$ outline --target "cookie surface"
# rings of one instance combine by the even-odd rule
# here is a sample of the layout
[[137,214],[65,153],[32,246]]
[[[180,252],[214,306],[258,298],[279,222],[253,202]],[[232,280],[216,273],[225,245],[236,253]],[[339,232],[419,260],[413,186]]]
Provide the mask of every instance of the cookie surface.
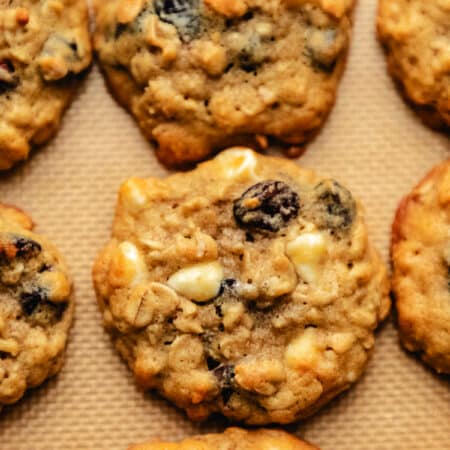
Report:
[[318,450],[317,448],[300,440],[294,436],[283,431],[275,430],[267,430],[263,429],[252,431],[236,428],[229,428],[223,433],[211,434],[193,437],[177,443],[156,441],[138,445],[131,446],[128,450]]
[[0,410],[3,405],[13,403],[22,397],[26,389],[34,387],[59,371],[63,363],[63,354],[73,314],[73,303],[70,298],[71,284],[66,267],[57,250],[44,238],[32,232],[33,223],[29,217],[19,210],[12,207],[0,204]]
[[0,0],[0,170],[7,169],[19,161],[27,158],[31,146],[44,143],[56,132],[63,112],[75,91],[78,75],[89,66],[91,59],[91,49],[88,28],[87,8],[84,0]]
[[333,180],[324,179],[285,160],[260,156],[248,149],[236,148],[225,152],[191,172],[174,175],[164,180],[132,178],[121,187],[111,241],[99,255],[93,270],[94,282],[105,326],[111,334],[118,350],[133,371],[138,383],[146,388],[153,388],[185,410],[191,418],[202,420],[216,410],[233,419],[253,424],[287,423],[308,415],[356,381],[363,371],[374,343],[373,330],[389,310],[388,285],[385,268],[374,249],[369,245],[361,208],[349,191]]
[[403,93],[411,102],[417,106],[417,111],[424,121],[433,127],[450,129],[450,44],[448,39],[450,26],[450,2],[446,0],[379,0],[378,25],[378,35],[386,50],[389,70],[393,77],[400,82]]
[[393,224],[392,257],[394,273],[393,284],[402,342],[408,350],[419,353],[424,361],[439,372],[450,373],[450,211],[450,161],[446,161],[432,170],[411,193],[400,204]]
[[267,145],[267,136],[273,136],[287,143],[300,144],[312,136],[324,121],[334,102],[338,82],[343,70],[351,31],[350,16],[354,0],[273,0],[146,0],[97,0],[95,46],[112,93],[136,118],[144,134],[157,145],[157,157],[166,165],[179,166],[201,160],[216,150],[230,145],[256,143],[263,147]]

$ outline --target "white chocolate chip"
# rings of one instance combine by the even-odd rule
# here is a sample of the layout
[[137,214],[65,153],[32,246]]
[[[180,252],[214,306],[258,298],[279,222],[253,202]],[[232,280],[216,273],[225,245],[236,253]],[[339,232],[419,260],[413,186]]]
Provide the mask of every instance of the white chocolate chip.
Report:
[[131,287],[136,285],[145,279],[147,274],[147,269],[144,258],[136,246],[132,243],[128,241],[123,241],[118,247],[112,259],[108,274],[110,285],[117,287]]
[[273,31],[273,27],[271,23],[267,22],[261,22],[256,24],[256,32],[262,37],[269,37],[272,35]]
[[322,234],[318,232],[311,232],[302,234],[286,245],[286,253],[295,265],[297,272],[300,276],[303,279],[309,283],[316,281],[320,269],[320,265],[324,258],[327,252],[325,240]]
[[308,328],[290,343],[287,348],[285,354],[286,361],[289,366],[295,369],[312,369],[317,365],[321,357],[320,347],[318,346],[317,332],[315,328]]
[[143,207],[146,203],[147,199],[145,191],[145,181],[138,178],[131,178],[122,185],[120,192],[121,199],[127,208],[133,211],[137,210]]
[[275,102],[277,98],[277,94],[273,90],[268,88],[264,86],[258,87],[258,91],[259,95],[265,104],[269,105],[274,103]]
[[195,301],[202,302],[207,301],[216,296],[219,292],[223,275],[223,269],[221,265],[217,260],[213,262],[201,263],[189,266],[179,270],[170,277],[167,284],[180,294]]
[[224,168],[224,174],[226,178],[231,179],[246,177],[244,178],[256,178],[255,170],[257,165],[257,159],[253,151],[244,147],[237,147],[222,153],[217,159]]
[[63,302],[67,301],[71,291],[71,284],[67,277],[63,272],[59,271],[46,271],[39,275],[39,284],[44,287],[47,291],[49,300],[53,302]]

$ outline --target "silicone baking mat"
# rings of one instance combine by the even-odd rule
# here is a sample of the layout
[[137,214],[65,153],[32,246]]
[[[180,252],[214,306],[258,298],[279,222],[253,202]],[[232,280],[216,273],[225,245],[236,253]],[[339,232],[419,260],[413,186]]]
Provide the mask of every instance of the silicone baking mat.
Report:
[[[6,408],[0,416],[0,450],[98,449],[123,450],[128,444],[156,437],[176,439],[192,434],[218,430],[226,424],[216,419],[201,425],[191,423],[184,415],[155,394],[141,392],[134,384],[130,373],[115,351],[101,325],[90,277],[91,265],[98,250],[108,240],[118,186],[128,176],[164,176],[166,172],[157,162],[149,146],[130,117],[109,96],[98,70],[94,67],[65,118],[60,133],[49,145],[35,152],[30,161],[7,174],[0,174],[0,200],[19,205],[32,215],[40,232],[50,236],[67,258],[74,279],[77,308],[65,365],[61,374],[27,395],[18,404]],[[426,128],[400,98],[386,72],[382,52],[375,38],[376,0],[360,0],[355,13],[354,38],[336,106],[321,133],[298,162],[341,180],[365,203],[372,238],[387,260],[391,221],[398,201],[433,165],[449,156],[449,138]],[[450,379],[436,375],[399,348],[396,330],[390,318],[378,333],[375,353],[366,373],[355,387],[332,402],[313,418],[289,427],[294,432],[327,450],[423,449],[432,450],[450,449]]]

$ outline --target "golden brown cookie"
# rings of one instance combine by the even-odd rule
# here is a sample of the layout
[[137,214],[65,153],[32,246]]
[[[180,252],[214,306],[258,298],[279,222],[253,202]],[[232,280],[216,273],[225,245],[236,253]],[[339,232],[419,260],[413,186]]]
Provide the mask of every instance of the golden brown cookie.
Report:
[[64,110],[68,105],[77,85],[80,73],[89,66],[91,59],[91,48],[88,27],[87,9],[85,0],[0,0],[0,170],[8,169],[17,162],[27,158],[31,146],[44,143],[56,132]]
[[400,83],[401,89],[407,99],[415,105],[417,111],[426,122],[433,127],[450,129],[450,44],[449,40],[450,18],[450,2],[446,0],[379,0],[378,25],[378,35],[386,50],[389,72]]
[[334,180],[325,179],[284,159],[264,157],[242,147],[226,151],[190,172],[173,175],[164,180],[131,178],[121,186],[111,241],[99,255],[93,271],[95,287],[105,326],[112,336],[117,348],[143,387],[156,389],[195,419],[203,419],[216,410],[231,418],[251,424],[287,423],[309,415],[359,378],[367,362],[374,343],[374,330],[389,309],[387,272],[377,253],[369,243],[362,208],[349,191]]
[[319,449],[283,431],[277,430],[269,430],[261,429],[252,431],[236,428],[228,428],[225,432],[218,434],[211,434],[195,436],[177,443],[157,441],[131,446],[128,450],[319,450]]
[[267,137],[272,136],[289,144],[301,144],[312,136],[323,123],[334,102],[339,79],[342,73],[351,32],[350,16],[354,0],[244,0],[95,0],[96,22],[95,47],[112,93],[135,117],[146,137],[157,144],[157,157],[167,166],[180,166],[204,159],[214,151],[239,143],[267,146]]
[[70,326],[72,321],[74,304],[70,297],[71,283],[65,264],[55,247],[44,238],[32,232],[33,224],[30,218],[21,211],[10,206],[0,204],[0,406],[13,403],[20,399],[28,388],[35,387],[59,371],[63,363],[63,355]]
[[439,372],[450,373],[450,161],[446,161],[433,169],[400,204],[393,225],[392,248],[392,258],[394,274],[393,283],[401,337],[403,344],[409,351],[418,352],[424,361]]

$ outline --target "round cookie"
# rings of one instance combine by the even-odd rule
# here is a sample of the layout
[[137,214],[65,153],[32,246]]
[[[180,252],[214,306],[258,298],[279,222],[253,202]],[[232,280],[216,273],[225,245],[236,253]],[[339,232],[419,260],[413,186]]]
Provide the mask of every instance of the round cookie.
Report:
[[409,351],[418,352],[425,362],[441,373],[450,373],[450,202],[450,161],[446,161],[434,168],[400,204],[393,225],[392,247],[393,279],[393,288],[395,295],[401,339],[404,345]]
[[129,450],[319,450],[318,448],[298,439],[292,435],[280,430],[271,430],[261,429],[251,431],[233,427],[226,430],[222,433],[202,435],[192,437],[177,443],[169,442],[155,441],[143,444],[130,446]]
[[44,238],[32,232],[33,224],[30,218],[18,209],[0,203],[0,406],[13,403],[20,399],[28,388],[35,387],[59,371],[63,363],[63,355],[70,326],[72,321],[74,304],[70,298],[71,285],[66,266],[56,249]]
[[248,149],[236,148],[224,152],[190,172],[173,175],[164,180],[131,178],[121,186],[111,241],[99,255],[93,270],[94,282],[105,326],[141,386],[155,389],[187,412],[191,418],[200,420],[217,411],[230,418],[252,424],[287,423],[309,415],[360,377],[374,345],[373,330],[389,311],[388,284],[385,267],[368,240],[361,207],[348,190],[333,180],[324,179],[283,159],[260,156]]
[[443,128],[450,129],[450,46],[448,40],[448,31],[450,27],[450,4],[448,0],[379,0],[378,23],[378,37],[386,49],[389,73],[400,83],[401,89],[406,98],[415,105],[417,111],[426,123],[435,128]]
[[28,157],[31,146],[41,144],[48,140],[57,130],[64,110],[68,105],[78,83],[79,74],[89,66],[91,59],[91,47],[88,26],[87,8],[84,0],[0,0],[0,170],[8,169],[16,163]]
[[265,147],[270,136],[295,146],[312,137],[324,121],[334,103],[337,86],[345,64],[345,57],[351,32],[351,12],[354,0],[182,0],[97,0],[95,4],[97,28],[95,35],[95,47],[112,93],[133,114],[146,137],[156,143],[158,159],[166,165],[176,167],[204,159],[215,150],[238,144],[250,144]]

